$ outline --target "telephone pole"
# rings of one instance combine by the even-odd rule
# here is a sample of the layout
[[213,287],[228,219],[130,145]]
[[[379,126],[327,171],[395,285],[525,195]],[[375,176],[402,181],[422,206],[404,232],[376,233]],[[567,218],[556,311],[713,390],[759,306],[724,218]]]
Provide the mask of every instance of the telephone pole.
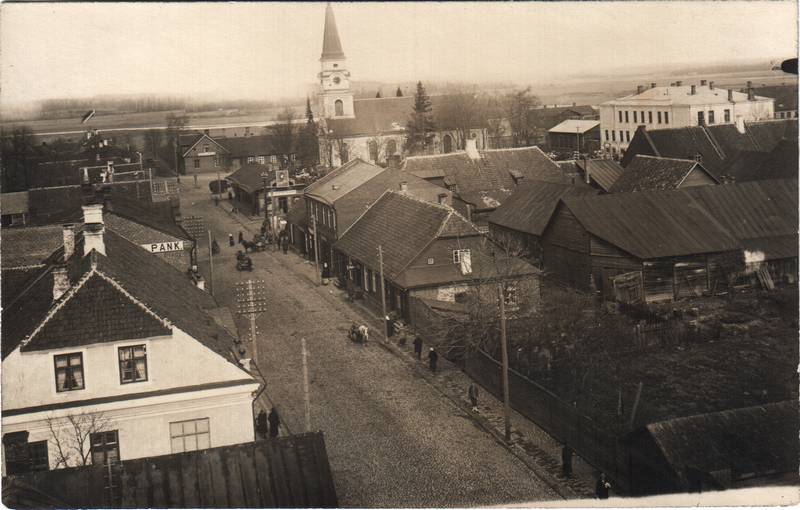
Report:
[[314,237],[314,259],[317,276],[319,280],[319,284],[322,284],[322,277],[319,266],[319,244],[318,235],[315,216],[313,213],[313,209],[310,209],[312,213],[311,216],[312,225],[312,229]]
[[387,341],[389,337],[388,332],[388,324],[386,312],[385,289],[384,277],[383,258],[382,246],[380,244],[378,247],[379,260],[380,278],[382,313],[382,321],[384,325],[384,336]]
[[500,315],[501,342],[502,360],[503,397],[504,403],[505,440],[510,442],[510,403],[509,394],[508,357],[505,310],[505,301],[504,282],[498,282],[498,291]]
[[211,230],[208,230],[208,243],[209,255],[210,271],[209,288],[209,292],[213,297],[214,291],[213,293],[214,285],[214,275],[213,256],[212,235]]
[[257,340],[257,332],[256,319],[259,314],[266,311],[267,306],[266,301],[266,292],[264,288],[264,282],[261,280],[247,280],[236,284],[235,288],[236,298],[238,306],[237,311],[240,315],[247,316],[250,323],[250,336],[252,344],[251,356],[254,360],[258,361]]

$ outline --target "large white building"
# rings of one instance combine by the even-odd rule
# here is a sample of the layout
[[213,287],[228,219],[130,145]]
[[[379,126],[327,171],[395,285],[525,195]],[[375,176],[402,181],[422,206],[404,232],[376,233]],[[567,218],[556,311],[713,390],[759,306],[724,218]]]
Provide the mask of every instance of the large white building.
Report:
[[672,85],[659,87],[653,82],[649,88],[639,87],[636,94],[605,102],[600,105],[600,126],[601,146],[609,149],[614,156],[620,156],[624,153],[638,126],[646,126],[648,131],[701,125],[730,124],[770,119],[774,117],[774,99],[754,95],[749,83],[747,93],[713,87],[714,83],[701,80],[699,84],[683,85],[680,81]]
[[13,281],[3,281],[2,392],[3,474],[155,456],[254,441],[252,399],[260,384],[238,364],[232,336],[207,313],[217,306],[212,297],[192,284],[187,276],[150,252],[105,228],[101,205],[85,206],[82,235],[65,227],[63,246],[43,264],[32,265],[26,274],[17,274]]

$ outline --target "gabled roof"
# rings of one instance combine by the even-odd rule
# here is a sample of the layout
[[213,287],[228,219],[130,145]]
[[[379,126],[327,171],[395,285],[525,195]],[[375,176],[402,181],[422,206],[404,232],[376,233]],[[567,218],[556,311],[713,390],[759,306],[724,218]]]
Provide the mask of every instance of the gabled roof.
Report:
[[215,145],[224,152],[228,152],[228,149],[212,138],[206,134],[202,134],[197,137],[197,139],[183,152],[182,157],[187,157],[192,150],[201,143],[211,143]]
[[796,401],[786,401],[679,418],[653,423],[645,427],[668,462],[679,474],[685,476],[687,468],[709,473],[731,469],[740,474],[797,471],[798,461],[798,405]]
[[644,260],[665,257],[731,251],[737,249],[739,242],[729,233],[697,203],[682,191],[625,193],[596,196],[591,195],[567,196],[562,198],[563,205],[568,208],[587,231],[601,239],[614,245],[636,257]]
[[[142,310],[162,323],[176,326],[209,348],[235,364],[235,358],[232,354],[233,337],[207,314],[206,310],[218,307],[213,297],[198,288],[182,273],[164,261],[107,229],[104,235],[107,256],[94,253],[81,257],[78,250],[69,262],[71,287],[56,303],[52,299],[53,276],[50,268],[2,314],[4,328],[2,339],[4,357],[23,341],[29,339],[31,349],[48,348],[52,343],[87,344],[124,334],[143,334],[164,332],[141,316]],[[60,326],[47,331],[43,345],[36,334],[52,325]],[[96,301],[98,296],[103,296],[103,302],[113,306],[109,309]],[[97,292],[83,292],[85,285]]]
[[401,191],[401,183],[405,183],[407,189],[406,193],[418,199],[437,204],[439,194],[452,195],[449,191],[407,172],[392,170],[384,170],[337,199],[335,203],[336,211],[336,221],[337,231],[343,232],[380,197],[388,190],[395,191]]
[[332,171],[305,188],[305,195],[321,201],[333,206],[337,200],[382,172],[384,169],[364,161],[359,158],[356,158]]
[[225,179],[238,185],[250,193],[260,190],[264,188],[264,180],[261,174],[266,172],[272,176],[274,172],[270,166],[263,164],[250,163],[243,165],[233,173],[225,177]]
[[599,127],[600,123],[598,120],[586,120],[568,119],[549,129],[548,132],[552,133],[575,134],[579,133],[584,134],[591,130]]
[[443,155],[410,157],[405,160],[403,170],[424,179],[433,179],[444,178],[447,184],[455,185],[457,195],[469,195],[470,193],[501,190],[511,191],[521,176],[525,180],[534,180],[557,183],[568,183],[558,165],[549,158],[537,147],[524,148],[487,150],[477,152],[481,156],[475,159],[471,158],[464,152],[457,152]]
[[575,189],[568,185],[529,181],[521,184],[508,199],[491,214],[488,219],[489,223],[509,229],[534,235],[541,236],[560,199],[570,193],[574,193]]
[[387,191],[342,234],[335,245],[336,249],[372,267],[379,267],[378,246],[382,246],[384,270],[386,277],[391,280],[398,279],[406,267],[435,239],[454,235],[473,236],[480,235],[473,225],[449,207],[422,201],[397,192]]
[[612,193],[669,190],[677,189],[689,175],[693,171],[699,171],[705,174],[711,179],[718,183],[717,179],[702,167],[703,166],[694,160],[637,155],[633,159],[624,170],[609,191]]
[[588,172],[590,179],[594,180],[602,190],[608,192],[617,180],[622,174],[624,170],[617,162],[611,159],[588,159],[586,160],[577,160],[576,164],[580,168],[584,175]]

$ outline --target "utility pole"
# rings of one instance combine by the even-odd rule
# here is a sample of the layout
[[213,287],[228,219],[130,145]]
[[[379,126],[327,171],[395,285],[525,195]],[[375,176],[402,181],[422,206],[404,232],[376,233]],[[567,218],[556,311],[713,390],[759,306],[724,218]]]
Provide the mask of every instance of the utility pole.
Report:
[[386,312],[385,289],[382,246],[380,244],[378,247],[380,276],[381,290],[382,317],[382,321],[384,325],[384,333],[385,339],[389,339],[388,330],[388,324]]
[[505,295],[503,282],[498,282],[498,291],[500,314],[501,342],[502,358],[502,370],[503,388],[504,410],[505,436],[505,441],[510,441],[510,403],[509,394],[508,357],[505,310]]
[[315,265],[317,276],[319,280],[319,284],[322,284],[322,277],[319,266],[319,244],[317,228],[316,223],[316,218],[313,212],[313,207],[311,210],[312,229],[314,237],[314,257]]
[[310,402],[309,382],[308,365],[307,361],[308,355],[305,338],[301,338],[302,350],[303,381],[305,410],[305,426],[306,432],[311,432],[311,427]]
[[213,256],[212,235],[211,230],[208,230],[208,243],[209,255],[210,271],[209,288],[209,292],[213,297],[214,281],[214,275]]
[[235,289],[238,306],[238,314],[249,317],[250,327],[250,336],[252,344],[251,356],[254,360],[258,361],[256,319],[259,314],[266,311],[266,292],[264,289],[264,282],[261,280],[247,280],[236,284]]

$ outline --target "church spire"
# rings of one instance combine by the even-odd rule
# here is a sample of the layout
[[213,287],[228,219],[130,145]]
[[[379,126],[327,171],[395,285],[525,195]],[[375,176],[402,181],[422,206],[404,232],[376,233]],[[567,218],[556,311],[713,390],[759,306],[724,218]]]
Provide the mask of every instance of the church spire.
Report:
[[321,59],[343,59],[345,58],[339,37],[333,10],[330,2],[328,2],[326,9],[324,31],[323,47]]

